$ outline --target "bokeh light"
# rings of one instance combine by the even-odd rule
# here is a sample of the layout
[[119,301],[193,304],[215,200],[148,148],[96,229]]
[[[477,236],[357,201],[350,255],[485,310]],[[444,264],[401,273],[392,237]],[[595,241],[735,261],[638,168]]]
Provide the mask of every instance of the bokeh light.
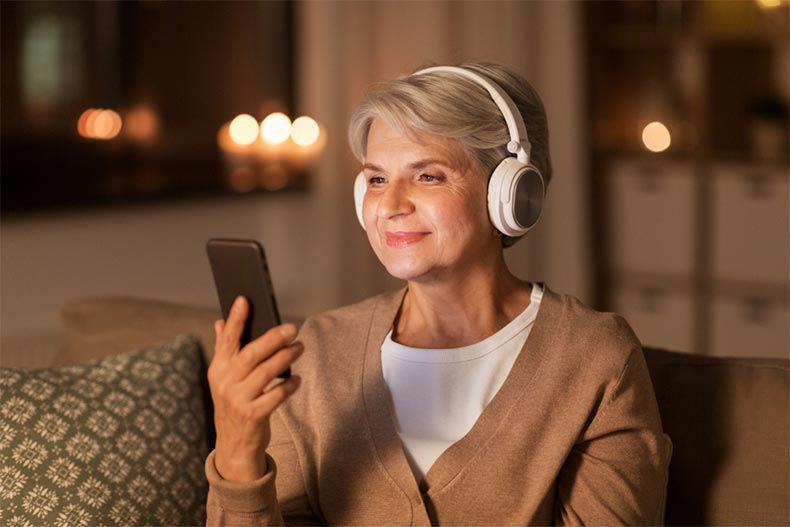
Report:
[[275,112],[266,117],[261,124],[260,129],[260,134],[263,140],[271,144],[280,144],[286,141],[290,135],[291,131],[291,119],[286,115],[279,112]]
[[229,132],[231,139],[236,143],[242,145],[248,145],[252,143],[256,140],[258,133],[258,124],[254,117],[248,114],[242,114],[235,117],[230,123]]
[[261,187],[271,191],[278,190],[285,187],[288,183],[289,177],[289,173],[285,166],[278,164],[271,164],[263,167],[260,174],[260,178],[259,182]]
[[318,140],[319,134],[319,127],[315,120],[307,116],[302,116],[293,121],[291,128],[291,137],[294,142],[295,143],[301,146],[309,146],[313,144]]
[[91,138],[96,138],[95,129],[95,123],[102,110],[100,109],[93,109],[87,117],[86,122],[86,137]]
[[78,120],[77,127],[78,133],[83,137],[94,139],[111,139],[117,136],[120,132],[123,126],[123,122],[120,116],[116,111],[109,109],[101,109],[89,108],[82,113]]
[[106,111],[112,120],[113,125],[109,134],[106,138],[109,139],[116,137],[121,131],[123,127],[123,121],[119,113],[113,110],[106,110]]
[[238,193],[246,193],[255,189],[257,185],[255,170],[248,166],[240,166],[232,169],[229,173],[228,180],[228,184],[231,190]]
[[87,123],[89,118],[96,112],[96,108],[88,108],[81,114],[78,120],[77,127],[78,132],[80,136],[87,138],[92,137],[88,131]]
[[769,9],[774,8],[781,6],[781,0],[757,0],[757,2],[760,7]]
[[126,114],[125,123],[125,134],[135,140],[143,142],[149,141],[153,139],[157,136],[159,129],[159,120],[156,112],[148,104],[140,104]]
[[642,132],[642,139],[643,143],[648,150],[656,153],[665,151],[671,145],[671,136],[668,128],[662,123],[658,121],[654,121],[645,126]]
[[93,122],[93,132],[95,137],[100,138],[107,138],[111,136],[115,128],[115,121],[111,112],[106,110],[103,110],[98,113],[96,118]]

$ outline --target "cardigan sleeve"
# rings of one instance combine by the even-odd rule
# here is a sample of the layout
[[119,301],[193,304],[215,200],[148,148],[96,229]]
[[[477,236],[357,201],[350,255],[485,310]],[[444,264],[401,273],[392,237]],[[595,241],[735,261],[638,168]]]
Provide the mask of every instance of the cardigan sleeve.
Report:
[[619,377],[607,390],[597,412],[572,449],[560,472],[557,483],[557,498],[555,504],[555,525],[663,525],[668,470],[672,449],[670,437],[663,433],[658,408],[646,363],[640,346],[636,345],[631,351]]
[[267,471],[260,479],[247,483],[237,483],[224,480],[218,473],[214,464],[214,451],[206,459],[205,470],[209,485],[207,504],[207,526],[231,526],[252,527],[276,525],[321,525],[308,500],[298,456],[289,432],[277,411],[271,416],[272,439],[266,453]]

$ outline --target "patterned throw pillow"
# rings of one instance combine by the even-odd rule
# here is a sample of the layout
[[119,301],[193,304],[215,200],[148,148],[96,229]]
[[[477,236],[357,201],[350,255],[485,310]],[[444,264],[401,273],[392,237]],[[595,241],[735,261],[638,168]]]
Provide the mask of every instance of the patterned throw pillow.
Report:
[[79,365],[37,370],[0,369],[0,526],[46,525],[51,526],[141,525],[202,525],[205,521],[205,502],[208,488],[203,469],[203,462],[208,452],[204,398],[204,363],[198,342],[194,336],[180,336],[171,342]]

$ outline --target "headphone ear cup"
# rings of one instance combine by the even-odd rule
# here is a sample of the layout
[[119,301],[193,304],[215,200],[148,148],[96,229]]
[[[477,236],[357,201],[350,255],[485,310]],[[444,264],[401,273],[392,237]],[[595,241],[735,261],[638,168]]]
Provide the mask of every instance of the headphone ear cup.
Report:
[[532,165],[527,165],[518,177],[515,186],[512,209],[515,222],[524,227],[524,234],[536,226],[541,216],[543,205],[545,198],[545,183],[542,175],[537,168]]
[[488,194],[488,207],[490,220],[500,233],[512,237],[521,237],[536,225],[541,215],[545,192],[545,187],[542,175],[534,166],[525,164],[514,157],[508,157],[503,160],[494,171],[489,181]]
[[354,186],[354,197],[356,213],[359,222],[363,229],[366,230],[364,224],[362,208],[363,208],[364,197],[367,189],[367,181],[363,171],[360,171],[355,179]]

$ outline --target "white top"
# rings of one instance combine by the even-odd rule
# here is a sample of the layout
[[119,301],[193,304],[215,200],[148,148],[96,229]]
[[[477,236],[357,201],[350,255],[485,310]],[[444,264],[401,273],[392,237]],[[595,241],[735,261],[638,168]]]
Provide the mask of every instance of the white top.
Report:
[[417,480],[421,480],[434,462],[448,447],[468,433],[482,412],[500,389],[525,343],[536,317],[544,290],[539,284],[533,283],[530,303],[525,310],[499,331],[482,341],[465,347],[448,349],[427,349],[407,347],[391,340],[392,330],[388,333],[381,347],[382,371],[391,395],[396,416],[396,427]]

